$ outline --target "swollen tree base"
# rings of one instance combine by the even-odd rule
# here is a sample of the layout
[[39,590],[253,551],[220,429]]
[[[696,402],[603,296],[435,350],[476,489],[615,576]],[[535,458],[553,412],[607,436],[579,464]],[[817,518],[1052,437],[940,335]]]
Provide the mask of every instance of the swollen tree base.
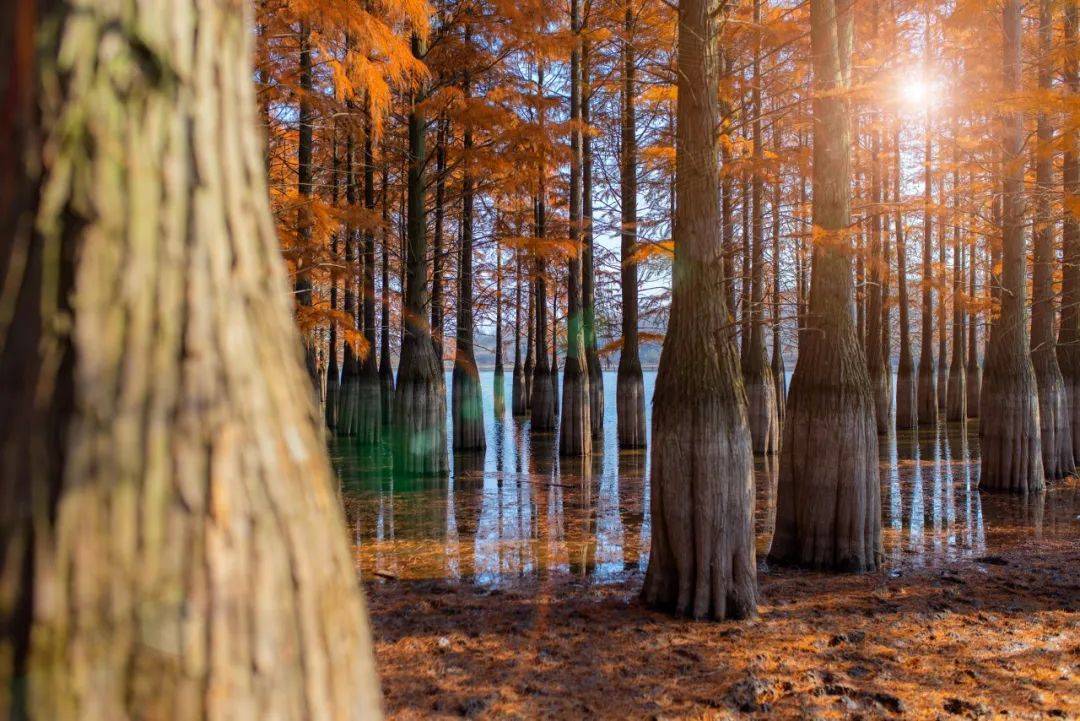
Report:
[[360,375],[356,380],[353,413],[353,431],[352,435],[359,444],[371,446],[378,444],[382,436],[382,395],[381,382],[376,368],[372,365],[370,369],[362,370]]
[[[733,344],[724,351],[723,371],[719,363],[710,368],[699,368],[692,349],[680,353],[688,357],[681,368],[665,368],[663,362],[657,380],[653,417],[651,516],[652,522],[652,548],[641,598],[649,605],[692,618],[720,620],[748,618],[756,613],[756,556],[753,533],[753,481],[751,445],[742,390],[737,387],[738,365]],[[672,341],[670,331],[664,350]]]
[[524,417],[529,415],[529,410],[526,395],[526,388],[524,376],[519,367],[516,364],[512,375],[511,408],[514,417]]
[[776,396],[776,385],[771,369],[762,363],[754,373],[748,368],[744,374],[744,381],[747,397],[747,413],[752,442],[752,448],[755,455],[779,453],[779,438],[780,428]]
[[895,414],[895,425],[897,431],[917,430],[919,424],[917,393],[917,388],[914,368],[910,362],[905,363],[902,358],[897,370],[896,389]]
[[482,389],[480,383],[478,370],[475,363],[471,358],[465,359],[459,358],[455,363],[452,379],[452,403],[453,451],[479,451],[486,448],[486,442],[483,417]]
[[1065,385],[1052,349],[1045,351],[1037,351],[1032,354],[1038,392],[1040,431],[1044,471],[1046,478],[1053,479],[1063,478],[1073,474],[1075,470],[1071,423]]
[[1030,362],[1012,371],[995,369],[988,358],[982,390],[980,420],[981,469],[979,487],[983,490],[1019,493],[1038,492],[1044,488],[1038,395],[1033,369]]
[[645,406],[645,394],[643,378],[640,366],[635,369],[624,369],[620,363],[617,379],[616,394],[617,416],[617,440],[620,449],[632,449],[646,447]]
[[395,473],[416,476],[445,475],[448,471],[445,386],[441,369],[429,337],[420,335],[417,341],[407,335],[399,369],[394,399],[391,440]]
[[876,571],[882,558],[877,434],[874,405],[867,388],[845,381],[851,374],[839,369],[845,361],[835,357],[830,364],[816,366],[815,374],[801,374],[799,365],[792,382],[780,461],[777,524],[769,559],[772,563],[828,570],[860,572]]
[[587,456],[592,453],[592,432],[589,376],[584,364],[580,359],[568,357],[564,365],[564,375],[562,389],[561,419],[559,427],[559,454],[564,457],[578,457]]

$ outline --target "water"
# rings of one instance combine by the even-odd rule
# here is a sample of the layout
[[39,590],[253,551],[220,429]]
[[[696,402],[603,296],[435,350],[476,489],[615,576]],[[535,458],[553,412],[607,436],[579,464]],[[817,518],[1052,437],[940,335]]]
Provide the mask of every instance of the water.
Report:
[[[531,434],[528,420],[510,417],[510,374],[506,375],[506,415],[496,419],[493,406],[493,372],[481,372],[488,448],[483,456],[452,457],[452,471],[447,479],[394,479],[385,453],[363,455],[348,441],[335,441],[330,450],[341,481],[348,521],[353,529],[357,562],[364,578],[445,579],[498,588],[520,579],[572,574],[597,583],[617,582],[645,569],[649,547],[648,452],[618,452],[615,413],[615,372],[605,372],[605,432],[600,451],[585,462],[558,458],[556,434]],[[979,492],[977,423],[968,423],[966,430],[956,423],[880,439],[882,520],[887,565],[892,573],[993,554],[1019,543],[1080,536],[1080,484],[1075,479],[1052,483],[1046,493],[1025,498]],[[767,490],[778,471],[776,459],[756,459],[758,552],[766,551],[769,541]],[[645,373],[646,398],[651,398],[655,373]]]

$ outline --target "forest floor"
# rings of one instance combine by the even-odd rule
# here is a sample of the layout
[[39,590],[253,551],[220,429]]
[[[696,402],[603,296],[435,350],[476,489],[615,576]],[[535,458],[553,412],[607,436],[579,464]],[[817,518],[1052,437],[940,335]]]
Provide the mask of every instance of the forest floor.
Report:
[[945,562],[930,568],[889,570],[867,576],[835,575],[775,569],[759,573],[760,617],[750,622],[709,623],[680,620],[644,608],[637,599],[642,577],[637,573],[616,584],[600,585],[570,576],[518,583],[498,591],[454,582],[380,580],[366,584],[387,713],[396,719],[443,718],[525,719],[542,718],[682,719],[766,718],[1080,718],[1080,537],[1070,533],[1061,538],[1020,541],[989,556]]

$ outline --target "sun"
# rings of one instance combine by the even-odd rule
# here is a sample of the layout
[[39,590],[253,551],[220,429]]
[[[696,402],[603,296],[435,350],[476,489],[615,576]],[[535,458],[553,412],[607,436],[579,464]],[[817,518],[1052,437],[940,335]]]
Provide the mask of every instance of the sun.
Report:
[[915,76],[901,79],[899,90],[901,100],[906,104],[914,108],[921,108],[934,102],[934,98],[937,88],[935,83],[924,78]]

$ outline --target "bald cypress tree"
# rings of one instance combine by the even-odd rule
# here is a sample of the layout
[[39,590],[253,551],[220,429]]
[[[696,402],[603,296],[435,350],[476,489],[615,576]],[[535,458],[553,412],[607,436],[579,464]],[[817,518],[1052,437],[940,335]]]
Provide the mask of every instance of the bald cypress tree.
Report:
[[[425,211],[426,200],[425,175],[426,155],[424,89],[414,90],[408,118],[408,150],[406,256],[404,260],[406,276],[403,310],[403,335],[394,400],[392,442],[395,471],[411,475],[441,475],[448,472],[445,383],[441,361],[436,354],[426,313],[428,300],[427,249]],[[412,42],[414,56],[424,56],[426,43],[417,35]]]
[[678,79],[674,237],[675,248],[671,310],[657,376],[653,416],[652,476],[650,487],[652,549],[642,595],[645,603],[697,618],[743,618],[756,613],[756,568],[753,529],[753,488],[752,453],[746,413],[746,400],[725,301],[717,144],[719,76],[714,38],[718,12],[717,0],[682,0],[679,5],[677,53]]
[[850,109],[845,90],[849,87],[853,25],[851,0],[811,0],[811,42],[814,74],[813,211],[815,239],[807,325],[789,392],[781,453],[776,529],[770,556],[774,562],[838,570],[867,571],[877,569],[882,553],[877,436],[870,380],[852,312],[853,289],[848,230],[850,208],[851,152]]
[[[1020,160],[1024,140],[1022,113],[1018,110],[1008,110],[1002,114],[1002,164],[1004,177],[1002,201],[1002,239],[1000,313],[992,325],[983,381],[980,418],[981,460],[980,488],[1023,493],[1042,490],[1044,472],[1039,423],[1038,390],[1030,352],[1025,302],[1026,278],[1023,177],[1024,165]],[[1004,42],[1003,65],[1004,92],[1015,92],[1020,88],[1022,31],[1021,0],[1005,0],[1002,11]]]

